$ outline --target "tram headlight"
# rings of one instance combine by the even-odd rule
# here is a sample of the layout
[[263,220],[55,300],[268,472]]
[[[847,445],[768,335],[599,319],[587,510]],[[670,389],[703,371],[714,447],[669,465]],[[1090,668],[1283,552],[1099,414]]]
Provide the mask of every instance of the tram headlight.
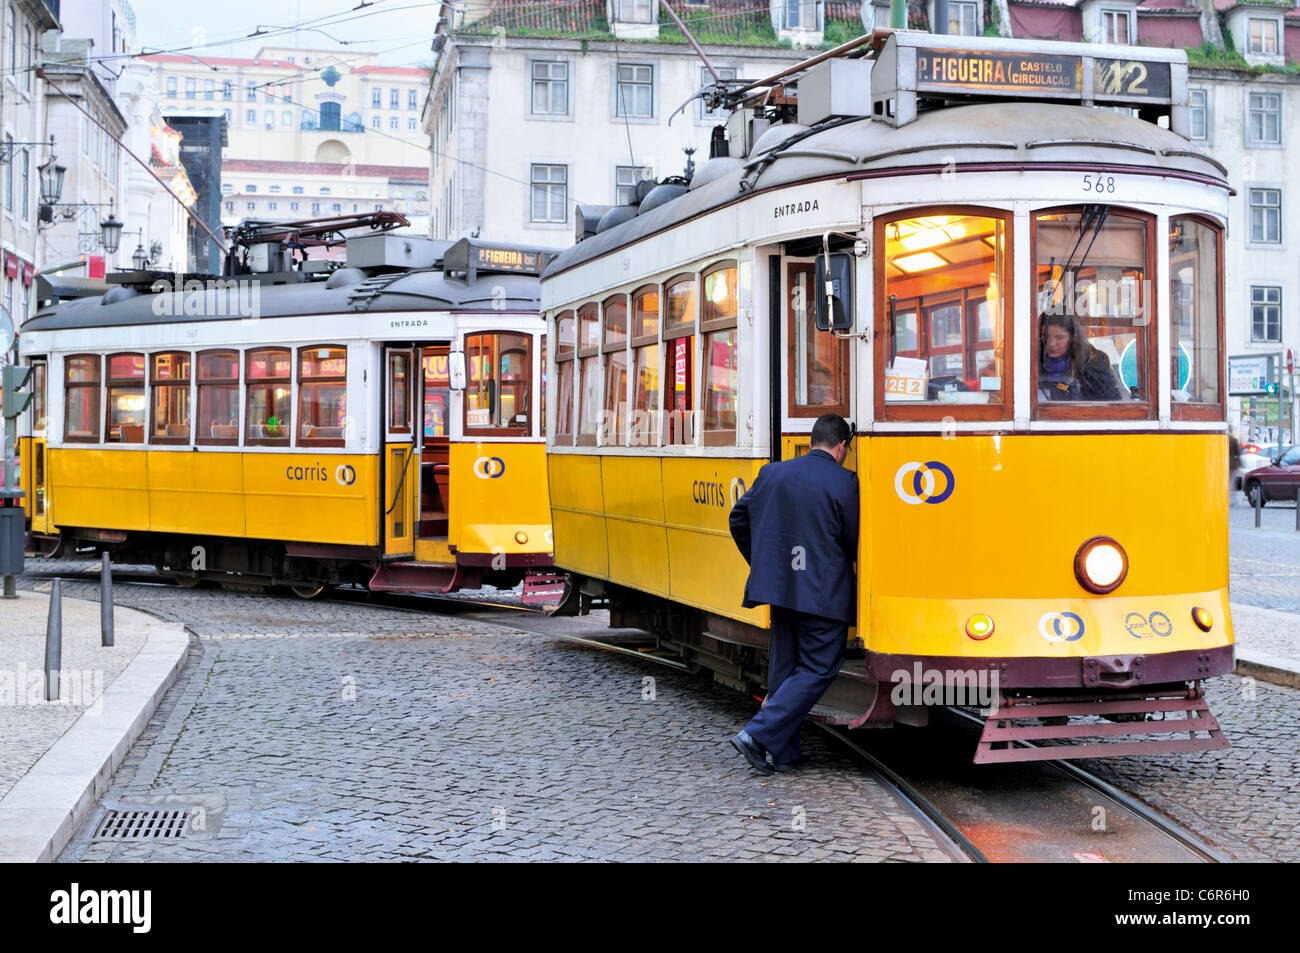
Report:
[[521,531],[515,532],[514,539],[518,544],[523,545],[527,543],[529,538],[526,532]]
[[981,613],[973,615],[966,621],[965,632],[969,638],[980,641],[986,639],[992,635],[995,627],[994,622],[989,615]]
[[1213,619],[1211,614],[1205,609],[1197,607],[1192,610],[1192,619],[1195,625],[1203,632],[1209,632],[1213,625]]
[[1118,588],[1127,576],[1128,560],[1126,552],[1118,542],[1108,537],[1099,536],[1087,540],[1076,553],[1074,564],[1076,577],[1082,586],[1089,591],[1098,594],[1107,594]]

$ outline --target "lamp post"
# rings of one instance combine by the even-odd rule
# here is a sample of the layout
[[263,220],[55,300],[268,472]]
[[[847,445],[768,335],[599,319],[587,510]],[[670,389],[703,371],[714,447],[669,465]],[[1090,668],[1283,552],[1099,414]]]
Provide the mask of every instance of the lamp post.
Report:
[[136,271],[143,271],[149,266],[149,256],[140,242],[132,256],[132,264]]
[[61,195],[66,167],[58,163],[55,155],[52,152],[47,161],[38,168],[40,183],[41,204],[51,206],[58,204]]
[[100,240],[103,248],[110,255],[115,254],[120,246],[121,234],[125,224],[117,220],[111,211],[109,217],[100,223]]

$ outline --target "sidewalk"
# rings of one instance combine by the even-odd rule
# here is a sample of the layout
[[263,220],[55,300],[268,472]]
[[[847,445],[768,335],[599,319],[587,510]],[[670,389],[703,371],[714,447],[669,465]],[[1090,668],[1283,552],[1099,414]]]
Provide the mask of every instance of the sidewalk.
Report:
[[1267,609],[1238,603],[1230,603],[1236,641],[1236,674],[1300,689],[1300,614]]
[[188,649],[188,636],[182,626],[160,622],[142,613],[118,606],[114,614],[115,646],[101,648],[99,603],[67,598],[62,599],[63,629],[60,702],[45,702],[44,659],[49,584],[43,584],[44,592],[20,591],[18,600],[0,600],[0,862],[53,861],[84,820],[175,678]]

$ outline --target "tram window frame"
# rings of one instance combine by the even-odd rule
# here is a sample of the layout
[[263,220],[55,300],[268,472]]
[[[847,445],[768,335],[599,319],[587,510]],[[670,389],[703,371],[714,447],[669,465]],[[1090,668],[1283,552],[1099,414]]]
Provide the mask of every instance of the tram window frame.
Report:
[[[1170,215],[1168,222],[1171,231],[1175,223],[1188,222],[1208,228],[1215,235],[1216,247],[1214,259],[1216,290],[1214,305],[1217,310],[1214,322],[1216,330],[1217,401],[1171,401],[1171,419],[1194,421],[1221,421],[1225,419],[1225,399],[1224,359],[1226,345],[1225,312],[1226,303],[1224,274],[1225,260],[1224,250],[1225,238],[1223,225],[1203,215],[1190,214]],[[1171,261],[1169,271],[1170,293],[1170,341],[1172,349],[1179,345],[1174,322],[1173,266]],[[1176,378],[1171,378],[1171,396],[1176,387]],[[1196,350],[1193,346],[1193,357]]]
[[[629,417],[628,385],[629,377],[629,350],[628,345],[631,315],[630,298],[625,292],[607,297],[601,304],[602,372],[604,385],[602,397],[602,413],[598,428],[600,445],[622,446],[626,443]],[[622,307],[622,333],[613,330],[611,320],[611,311]],[[621,395],[609,383],[615,379],[614,372],[620,364],[623,385]]]
[[[243,406],[244,446],[290,447],[294,423],[292,419],[294,405],[293,380],[294,358],[293,349],[285,347],[261,347],[249,349],[245,352],[243,361],[244,401]],[[251,422],[252,389],[271,387],[282,382],[289,391],[289,421],[281,423],[282,437],[250,436],[247,430]],[[254,378],[252,374],[252,362],[257,355],[281,352],[286,355],[288,367],[288,376],[270,376]]]
[[[700,428],[702,446],[735,446],[739,422],[740,378],[739,304],[740,300],[739,285],[740,269],[738,259],[729,259],[714,263],[700,272],[700,286],[699,305],[701,350],[699,359],[701,375],[700,388],[701,415]],[[710,429],[709,385],[714,367],[710,354],[712,339],[727,331],[732,332],[735,365],[731,370],[733,375],[731,399],[733,404],[734,424],[731,428],[721,427]],[[718,305],[709,299],[706,291],[710,278],[724,271],[731,271],[733,284],[729,297],[730,313],[719,316],[709,316]]]
[[[104,415],[104,443],[125,446],[143,445],[147,443],[146,437],[149,425],[148,418],[149,405],[148,398],[148,358],[143,352],[114,352],[105,356],[104,376],[105,384]],[[140,426],[140,440],[126,441],[121,434],[121,427],[126,425],[119,424],[117,438],[113,437],[112,419],[114,392],[139,390],[140,395],[144,402],[143,413],[144,420],[142,424],[129,426]],[[142,361],[139,377],[112,377],[114,358],[138,358]]]
[[[1143,281],[1151,290],[1151,300],[1142,303],[1151,320],[1138,327],[1144,343],[1139,352],[1139,378],[1148,381],[1145,398],[1120,401],[1039,401],[1037,385],[1039,369],[1038,314],[1032,314],[1031,353],[1028,357],[1030,370],[1031,420],[1051,420],[1156,420],[1159,404],[1159,391],[1157,337],[1157,318],[1160,293],[1156,271],[1157,216],[1124,206],[1107,206],[1110,215],[1142,220],[1145,226],[1145,256]],[[1037,302],[1038,246],[1038,218],[1043,215],[1082,214],[1087,206],[1077,205],[1032,208],[1029,213],[1029,271],[1031,286],[1031,301]]]
[[[464,346],[468,368],[468,378],[462,401],[462,432],[465,438],[492,437],[528,437],[532,435],[532,395],[534,384],[532,377],[534,335],[524,330],[504,330],[487,329],[465,333]],[[491,348],[491,353],[496,357],[516,350],[499,347],[502,338],[519,338],[525,342],[521,366],[524,370],[526,393],[522,406],[528,418],[523,426],[495,425],[470,425],[469,419],[471,391],[476,383],[473,373],[474,356],[471,352],[473,348]],[[501,404],[501,377],[499,365],[493,364],[490,369],[490,380],[495,386],[495,398],[497,405]],[[496,339],[495,343],[476,344],[476,339]]]
[[[849,417],[851,341],[815,329],[815,262],[785,259],[787,335],[787,417],[815,419],[826,413],[835,413],[845,418]],[[807,353],[800,354],[793,276],[796,272],[807,275],[803,314],[810,342],[813,335],[824,335],[833,342],[838,362],[838,372],[833,372],[833,377],[838,380],[838,390],[843,400],[833,403],[799,403],[795,384],[799,360],[807,360]]]
[[[103,402],[103,355],[82,353],[65,356],[63,360],[64,392],[64,401],[63,442],[68,443],[79,443],[96,444],[100,443],[102,422],[100,410]],[[72,418],[67,409],[73,404],[71,398],[73,390],[87,390],[92,403],[89,409],[89,415],[82,415],[84,419],[93,420],[95,429],[93,433],[81,434],[72,434],[68,428]],[[79,361],[91,361],[94,372],[94,379],[73,381],[70,376],[73,363]]]
[[[660,404],[664,420],[660,438],[663,446],[693,446],[697,445],[695,421],[697,397],[696,393],[697,347],[701,279],[698,272],[678,273],[663,282],[661,297],[661,335],[664,347],[661,359]],[[669,399],[670,361],[675,361],[676,353],[683,348],[685,357],[686,407],[678,408]],[[688,281],[691,286],[690,295],[682,314],[690,317],[682,323],[670,324],[670,289]],[[675,439],[673,414],[685,415],[686,430],[682,436],[690,439]],[[685,345],[676,344],[681,339],[685,339]],[[675,384],[675,372],[672,377]]]
[[[243,362],[240,352],[233,348],[214,348],[195,352],[192,373],[195,384],[194,436],[196,445],[205,446],[239,446],[241,432],[242,416],[241,387],[242,383],[241,370]],[[216,426],[228,427],[232,424],[217,424],[213,421],[208,423],[206,435],[203,428],[205,391],[211,388],[226,388],[233,391],[233,408],[237,416],[233,423],[234,437],[216,437],[211,435],[211,427]],[[204,358],[216,355],[230,355],[235,370],[233,377],[205,377],[202,372]]]
[[[346,424],[339,427],[339,436],[314,437],[303,435],[302,430],[306,422],[303,405],[313,385],[343,385],[343,411],[346,422],[348,389],[347,384],[348,347],[344,344],[334,343],[322,343],[298,347],[297,351],[296,370],[297,381],[296,392],[296,412],[294,432],[294,445],[298,447],[327,448],[343,448],[346,444]],[[341,351],[344,369],[341,374],[304,374],[304,364],[311,351]],[[332,360],[336,358],[321,358],[317,355],[317,360]]]
[[[150,387],[148,401],[149,413],[148,428],[148,442],[153,445],[189,446],[194,427],[194,411],[192,385],[194,374],[193,354],[188,351],[161,351],[150,353],[147,358],[147,369]],[[160,437],[156,431],[158,415],[158,399],[164,391],[183,391],[186,407],[185,435],[179,436],[166,433]],[[186,362],[186,373],[184,377],[158,378],[158,359],[163,357],[184,358]]]
[[[554,445],[573,446],[575,434],[576,377],[577,373],[576,345],[577,319],[576,309],[565,309],[554,317],[556,342],[555,352],[557,393],[555,403],[557,417],[555,422],[553,441]],[[569,341],[565,341],[566,321],[571,335]],[[568,412],[565,413],[566,400],[565,395],[566,382],[568,389]]]
[[[629,404],[629,441],[632,446],[657,446],[662,438],[661,429],[654,424],[660,419],[662,408],[662,358],[665,350],[661,343],[660,330],[663,324],[663,287],[656,282],[638,288],[631,293],[629,315],[629,350],[628,372],[632,395]],[[642,355],[650,350],[645,367],[653,369],[653,388],[644,391],[648,399],[646,407],[640,406],[640,396],[643,392],[638,384],[642,366]],[[653,330],[644,330],[639,315],[649,315],[651,311],[638,309],[638,303],[652,293],[655,297]],[[638,420],[649,421],[649,425],[643,429],[633,425]]]
[[[875,297],[873,362],[875,380],[873,401],[876,421],[942,422],[946,420],[1010,422],[1013,418],[1015,368],[1014,325],[1016,298],[1013,253],[1015,246],[1014,211],[977,205],[944,205],[905,208],[887,216],[877,217],[874,223],[874,246],[878,251],[872,258],[874,288],[879,290]],[[1003,340],[1001,400],[978,404],[896,401],[885,401],[885,381],[890,335],[886,267],[888,243],[885,228],[897,222],[940,215],[955,215],[993,219],[1001,222],[1003,238],[1002,284],[1001,288]],[[922,343],[927,337],[926,316],[917,298],[896,299],[896,313],[902,312],[905,304],[914,302],[917,351],[923,353]],[[969,298],[963,293],[962,302]]]
[[[597,302],[589,301],[577,308],[577,363],[578,371],[575,380],[577,411],[574,437],[576,446],[596,446],[600,427],[600,410],[603,406],[600,376],[600,337],[601,319],[600,308]],[[597,408],[590,433],[584,432],[584,412],[593,404]],[[594,390],[588,395],[585,389],[594,370]],[[587,328],[594,329],[593,341],[587,343]]]
[[48,367],[46,357],[31,358],[29,362],[32,369],[31,383],[31,391],[33,398],[31,403],[32,411],[31,421],[33,435],[47,432],[48,422],[47,386],[48,378]]

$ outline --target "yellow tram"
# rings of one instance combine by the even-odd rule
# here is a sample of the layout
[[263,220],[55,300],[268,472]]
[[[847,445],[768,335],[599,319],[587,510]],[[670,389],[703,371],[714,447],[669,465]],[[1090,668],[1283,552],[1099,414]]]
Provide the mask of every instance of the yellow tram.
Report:
[[[35,398],[20,442],[32,551],[58,555],[107,551],[115,561],[152,563],[185,585],[207,578],[231,585],[284,585],[308,599],[330,584],[361,583],[373,589],[444,592],[490,584],[507,587],[542,578],[552,561],[543,449],[545,328],[538,314],[538,276],[548,254],[535,249],[368,233],[395,223],[344,220],[243,226],[233,239],[241,254],[233,276],[173,282],[174,276],[143,271],[112,275],[107,285],[41,280],[41,310],[20,329],[20,357],[34,367]],[[360,228],[365,233],[346,242],[346,261],[290,260],[292,250],[341,241]]]
[[857,472],[862,496],[854,652],[814,715],[854,727],[924,722],[934,704],[980,702],[988,713],[977,762],[1195,750],[1227,744],[1203,698],[1201,681],[1234,669],[1228,597],[1222,245],[1230,192],[1224,168],[1186,139],[1186,55],[1178,51],[878,31],[778,78],[710,92],[733,112],[710,157],[687,182],[660,184],[635,207],[612,210],[542,275],[542,307],[550,323],[548,460],[556,561],[576,582],[570,607],[607,600],[613,625],[637,625],[723,682],[753,693],[765,681],[767,610],[740,608],[747,568],[728,534],[728,512],[765,463],[805,452],[813,419],[834,411],[855,422],[858,435],[846,464]]

